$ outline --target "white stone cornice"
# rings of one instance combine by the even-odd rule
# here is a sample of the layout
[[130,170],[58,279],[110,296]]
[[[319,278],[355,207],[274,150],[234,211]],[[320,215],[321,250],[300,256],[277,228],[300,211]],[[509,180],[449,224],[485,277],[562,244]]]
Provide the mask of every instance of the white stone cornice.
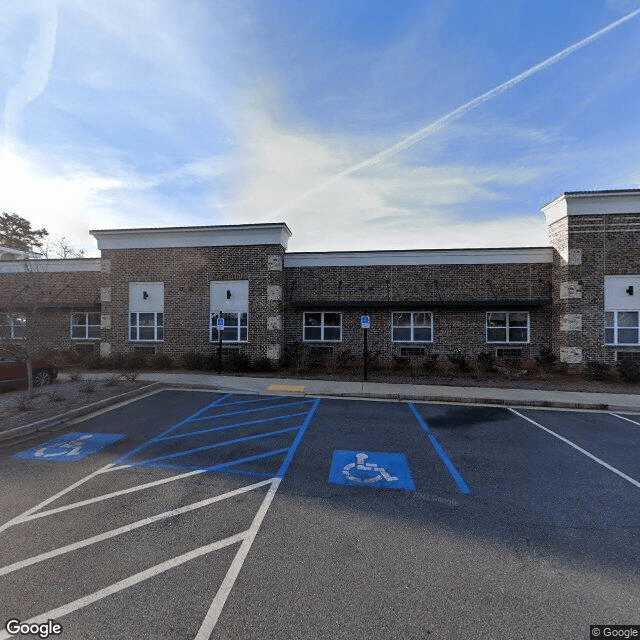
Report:
[[265,223],[263,224],[228,225],[193,227],[94,230],[89,232],[96,238],[99,250],[110,249],[191,247],[222,246],[235,246],[280,244],[286,249],[291,232],[285,223]]
[[450,249],[391,251],[318,252],[310,253],[285,253],[284,262],[285,268],[296,267],[349,266],[394,265],[431,265],[454,264],[507,264],[530,263],[553,263],[553,249],[549,247],[535,247],[531,248]]

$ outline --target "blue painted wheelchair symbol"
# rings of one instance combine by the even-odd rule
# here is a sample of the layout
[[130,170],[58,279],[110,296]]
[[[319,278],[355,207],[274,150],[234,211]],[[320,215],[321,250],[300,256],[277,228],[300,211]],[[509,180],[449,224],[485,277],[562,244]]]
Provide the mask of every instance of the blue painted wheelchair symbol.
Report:
[[388,488],[416,490],[404,455],[400,453],[388,453],[338,450],[333,453],[332,463],[329,478],[329,483],[354,486],[366,486],[372,488]]
[[125,437],[123,434],[106,434],[73,432],[62,435],[55,439],[14,455],[15,459],[26,459],[45,460],[57,462],[73,462],[91,455],[115,442]]

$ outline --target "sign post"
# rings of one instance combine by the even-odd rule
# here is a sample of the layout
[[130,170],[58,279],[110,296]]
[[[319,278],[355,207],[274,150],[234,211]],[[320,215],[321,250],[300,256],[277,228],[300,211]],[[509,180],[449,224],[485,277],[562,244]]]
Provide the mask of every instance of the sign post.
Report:
[[369,315],[362,315],[361,318],[361,326],[363,330],[363,346],[364,350],[363,355],[363,367],[364,381],[367,381],[368,373],[368,331],[370,327],[370,319]]
[[217,318],[218,340],[218,354],[217,371],[219,375],[221,373],[222,363],[222,342],[224,326],[224,318],[221,310]]

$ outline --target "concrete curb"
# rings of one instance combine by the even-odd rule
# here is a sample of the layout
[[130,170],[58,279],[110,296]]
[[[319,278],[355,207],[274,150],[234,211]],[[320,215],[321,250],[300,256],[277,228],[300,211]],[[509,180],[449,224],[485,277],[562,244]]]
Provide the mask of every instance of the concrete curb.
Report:
[[[425,402],[455,404],[476,404],[498,406],[508,406],[516,408],[551,408],[602,411],[616,411],[639,412],[638,407],[591,402],[552,400],[525,399],[513,400],[501,397],[469,397],[453,395],[430,395],[380,392],[374,393],[363,391],[326,392],[309,390],[301,393],[278,391],[278,394],[295,397],[318,397],[342,399],[356,399],[369,400],[373,399],[403,402]],[[273,395],[273,391],[245,388],[223,385],[207,385],[184,382],[165,383],[166,388],[191,389],[210,389],[211,391],[245,393],[255,395]]]
[[31,423],[0,432],[0,445],[12,440],[17,440],[22,437],[35,433],[47,431],[55,431],[62,428],[70,421],[112,405],[164,388],[166,385],[160,382],[153,382],[142,387],[86,405],[81,406],[63,413]]

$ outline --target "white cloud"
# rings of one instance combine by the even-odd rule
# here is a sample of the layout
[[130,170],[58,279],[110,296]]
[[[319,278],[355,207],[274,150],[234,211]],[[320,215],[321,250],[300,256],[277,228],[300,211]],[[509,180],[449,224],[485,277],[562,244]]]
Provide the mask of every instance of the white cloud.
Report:
[[[5,140],[17,138],[20,129],[22,113],[29,103],[38,98],[48,85],[56,44],[57,20],[57,10],[55,0],[48,0],[39,5],[39,11],[36,17],[37,29],[28,51],[27,57],[23,64],[22,75],[16,84],[11,87],[6,96],[4,112],[4,130]],[[27,10],[34,8],[27,5]]]

